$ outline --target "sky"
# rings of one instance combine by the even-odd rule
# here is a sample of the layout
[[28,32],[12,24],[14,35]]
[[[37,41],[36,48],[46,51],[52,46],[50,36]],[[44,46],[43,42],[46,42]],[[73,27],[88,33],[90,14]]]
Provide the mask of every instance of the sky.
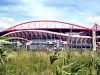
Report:
[[2,30],[6,28],[8,28],[17,24],[21,24],[19,23],[35,20],[54,20],[67,22],[81,25],[87,27],[92,27],[94,23],[100,24],[100,0],[0,0],[0,30]]

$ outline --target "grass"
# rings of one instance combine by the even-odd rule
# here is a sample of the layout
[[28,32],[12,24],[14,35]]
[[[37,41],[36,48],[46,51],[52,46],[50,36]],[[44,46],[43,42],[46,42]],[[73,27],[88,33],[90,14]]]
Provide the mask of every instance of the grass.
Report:
[[4,65],[0,64],[0,75],[100,75],[100,52],[92,52],[86,51],[82,53],[81,53],[78,51],[69,51],[71,52],[63,51],[59,51],[58,54],[61,54],[57,57],[59,58],[52,63],[54,64],[50,64],[50,56],[54,55],[55,51],[50,51],[52,52],[46,51],[27,51],[23,50],[15,51],[8,49],[7,48],[4,52],[4,53],[6,56],[2,58],[0,58],[4,60]]

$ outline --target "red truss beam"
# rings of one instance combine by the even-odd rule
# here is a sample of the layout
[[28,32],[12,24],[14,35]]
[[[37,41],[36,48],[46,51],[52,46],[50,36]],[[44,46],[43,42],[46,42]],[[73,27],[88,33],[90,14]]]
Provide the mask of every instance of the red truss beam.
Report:
[[16,27],[26,25],[24,24],[34,23],[41,22],[45,22],[48,23],[46,22],[57,23],[66,24],[66,25],[78,27],[84,29],[90,30],[92,29],[79,25],[66,22],[59,21],[49,20],[35,20],[37,21],[32,21],[26,22],[19,24],[16,25],[5,30],[3,31],[11,31],[16,29]]

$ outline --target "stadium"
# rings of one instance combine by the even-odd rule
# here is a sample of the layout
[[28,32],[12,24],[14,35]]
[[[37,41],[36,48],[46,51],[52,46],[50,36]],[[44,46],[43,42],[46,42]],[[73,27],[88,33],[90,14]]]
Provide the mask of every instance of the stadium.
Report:
[[[39,20],[35,21],[31,21],[22,23],[11,27],[1,32],[0,31],[0,36],[3,37],[11,37],[12,39],[8,41],[15,43],[19,46],[23,48],[30,49],[39,49],[43,48],[50,49],[65,49],[70,47],[71,48],[80,48],[85,49],[89,48],[89,49],[93,48],[94,44],[96,47],[97,43],[99,47],[100,37],[100,29],[99,25],[95,24],[94,24],[92,28],[88,28],[80,25],[74,24],[73,24],[66,22],[50,20]],[[94,39],[93,37],[94,35]],[[95,41],[97,42],[94,42]]]

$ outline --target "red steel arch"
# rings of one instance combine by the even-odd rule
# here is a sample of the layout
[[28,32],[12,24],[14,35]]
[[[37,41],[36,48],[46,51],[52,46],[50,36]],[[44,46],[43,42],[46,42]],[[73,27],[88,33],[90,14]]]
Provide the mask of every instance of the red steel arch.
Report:
[[[17,30],[19,29],[15,29],[19,26],[22,26],[26,24],[35,23],[39,23],[44,22],[48,23],[49,22],[54,23],[58,23],[65,24],[70,26],[74,26],[78,28],[79,29],[91,30],[92,29],[79,25],[66,22],[59,21],[51,20],[35,20],[37,21],[32,21],[26,22],[19,24],[16,25],[5,30],[3,31],[8,31]],[[29,28],[32,29],[34,28]],[[27,29],[29,29],[28,27]]]

